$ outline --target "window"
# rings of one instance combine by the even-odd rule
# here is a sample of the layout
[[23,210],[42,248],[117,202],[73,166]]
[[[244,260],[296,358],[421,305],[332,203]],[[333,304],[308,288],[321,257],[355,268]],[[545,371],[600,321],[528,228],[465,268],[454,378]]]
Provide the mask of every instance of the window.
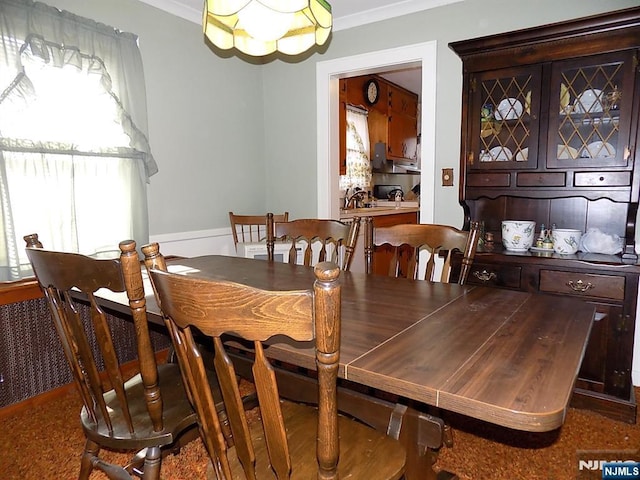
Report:
[[358,107],[348,105],[346,115],[346,174],[340,177],[340,186],[341,190],[351,189],[356,187],[366,190],[370,188],[372,175],[369,153],[370,148],[369,143],[368,118],[368,112]]
[[32,274],[24,249],[23,235],[38,233],[45,247],[94,254],[118,250],[118,242],[131,238],[142,244],[148,241],[146,186],[149,176],[157,171],[146,136],[146,103],[141,59],[135,35],[119,32],[109,27],[29,0],[5,0],[0,15],[0,193],[0,219],[4,234],[0,241],[0,281],[15,280]]

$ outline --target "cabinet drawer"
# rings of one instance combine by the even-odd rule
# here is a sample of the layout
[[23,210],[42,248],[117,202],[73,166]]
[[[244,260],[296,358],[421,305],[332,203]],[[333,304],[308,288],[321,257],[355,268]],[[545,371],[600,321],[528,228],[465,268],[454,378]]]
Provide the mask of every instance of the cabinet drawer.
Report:
[[631,172],[576,172],[574,179],[574,185],[578,187],[601,186],[629,186],[631,183]]
[[508,187],[510,184],[510,173],[507,172],[503,173],[471,173],[467,175],[467,185],[473,187]]
[[517,266],[500,266],[483,264],[474,262],[471,267],[467,281],[468,284],[514,288],[520,288],[521,267]]
[[540,270],[540,292],[562,293],[580,296],[585,296],[610,299],[615,300],[624,300],[625,281],[625,277],[621,276],[588,274],[584,273]]
[[530,186],[537,187],[535,186],[546,187],[550,186],[559,187],[564,187],[566,183],[566,179],[565,172],[540,173],[530,172],[522,172],[517,174],[517,186],[523,186],[525,187]]

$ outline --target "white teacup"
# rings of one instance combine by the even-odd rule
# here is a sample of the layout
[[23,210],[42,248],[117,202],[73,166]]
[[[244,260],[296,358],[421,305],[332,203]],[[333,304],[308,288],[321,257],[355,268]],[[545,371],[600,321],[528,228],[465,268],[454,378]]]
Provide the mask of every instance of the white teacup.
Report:
[[554,250],[556,253],[565,255],[570,254],[575,254],[578,250],[582,234],[581,230],[571,229],[556,229],[551,232]]

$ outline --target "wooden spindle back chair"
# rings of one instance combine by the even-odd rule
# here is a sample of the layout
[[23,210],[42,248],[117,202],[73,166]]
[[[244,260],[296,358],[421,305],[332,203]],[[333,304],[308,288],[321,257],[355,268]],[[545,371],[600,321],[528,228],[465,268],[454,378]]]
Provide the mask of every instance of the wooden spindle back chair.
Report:
[[342,270],[348,271],[351,265],[360,226],[360,217],[354,217],[350,223],[345,223],[337,220],[325,219],[298,219],[288,222],[279,222],[268,215],[267,248],[269,260],[274,261],[274,245],[276,241],[282,241],[290,243],[289,257],[288,262],[294,264],[298,263],[308,266],[312,266],[320,262],[329,261],[339,264]]
[[[158,268],[163,264],[156,245],[143,247],[153,285],[164,315],[172,325],[172,338],[198,413],[202,437],[211,459],[212,478],[219,479],[321,479],[354,478],[371,480],[400,478],[404,472],[405,451],[397,441],[361,423],[337,414],[337,379],[340,345],[340,271],[335,263],[323,262],[315,267],[316,280],[311,289],[292,291],[268,291],[237,283],[166,272]],[[268,346],[262,344],[275,336],[284,336],[306,348],[312,343],[316,353],[318,392],[317,407],[280,400],[275,373],[268,358]],[[251,343],[254,354],[253,374],[260,410],[259,421],[249,421],[243,408],[238,378],[224,342],[227,334]],[[233,437],[233,445],[225,441],[220,420],[210,396],[201,350],[206,341],[214,350],[214,363]]]
[[[239,242],[261,242],[266,240],[267,232],[267,214],[263,215],[239,215],[229,211],[229,217],[234,243],[236,247]],[[288,222],[288,212],[284,212],[283,214],[273,215],[274,221],[281,222]]]
[[[67,253],[43,249],[36,233],[24,237],[27,244],[26,252],[46,299],[76,386],[83,402],[80,418],[86,441],[81,460],[79,480],[87,480],[94,468],[102,471],[111,479],[123,479],[138,476],[147,480],[159,480],[162,456],[175,448],[180,435],[197,423],[197,417],[187,397],[178,364],[157,364],[147,322],[146,305],[141,268],[135,242],[131,240],[120,243],[120,257],[112,259],[98,259],[75,253]],[[103,288],[115,294],[126,292],[135,326],[139,373],[127,380],[114,347],[114,341],[103,309],[96,299],[95,292]],[[102,448],[117,451],[134,451],[131,461],[122,466],[109,463],[99,456]],[[78,299],[78,294],[84,298],[90,311],[90,325],[84,325],[80,313],[83,301]]]
[[[436,281],[436,259],[441,255],[443,260],[441,273],[439,281],[446,283],[450,282],[452,253],[457,250],[462,253],[463,257],[458,283],[463,285],[466,281],[475,255],[479,238],[479,227],[477,222],[472,222],[470,231],[463,231],[451,226],[432,224],[405,224],[386,227],[374,227],[369,216],[365,224],[365,263],[367,273],[372,273],[373,269],[374,256],[376,247],[387,245],[393,247],[393,254],[389,267],[388,275],[396,277],[401,276],[409,278]],[[426,250],[429,255],[424,272],[424,276],[420,276],[420,250]]]

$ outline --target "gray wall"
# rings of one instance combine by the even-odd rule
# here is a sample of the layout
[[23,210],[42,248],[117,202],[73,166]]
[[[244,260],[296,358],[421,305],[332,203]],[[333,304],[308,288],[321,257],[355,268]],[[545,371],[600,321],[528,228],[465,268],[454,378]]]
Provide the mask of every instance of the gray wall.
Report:
[[[293,218],[316,215],[316,123],[315,84],[316,62],[435,40],[438,44],[437,89],[436,172],[445,167],[454,167],[457,176],[460,138],[461,62],[447,46],[449,42],[549,23],[638,5],[638,0],[470,0],[368,25],[335,32],[325,52],[313,54],[298,62],[277,59],[263,64],[244,61],[235,56],[219,57],[205,44],[199,26],[134,0],[47,0],[50,4],[139,35],[147,86],[150,142],[161,172],[152,177],[149,189],[150,233],[154,235],[228,227],[227,212],[250,213],[288,210]],[[436,222],[460,225],[462,216],[457,188],[440,188],[436,192]]]

